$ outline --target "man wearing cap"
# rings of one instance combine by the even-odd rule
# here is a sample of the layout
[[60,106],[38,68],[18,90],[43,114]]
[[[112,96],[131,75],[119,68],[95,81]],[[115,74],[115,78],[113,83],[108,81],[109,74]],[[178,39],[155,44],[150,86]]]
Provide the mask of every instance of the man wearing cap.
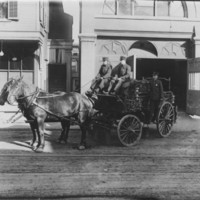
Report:
[[158,72],[154,72],[153,75],[153,77],[150,81],[150,121],[155,122],[157,113],[158,113],[158,108],[160,103],[163,98],[163,87],[162,83],[158,78],[159,73]]
[[[125,82],[130,80],[131,67],[126,63],[126,57],[122,56],[120,58],[120,62],[112,71],[112,78],[110,82],[109,89],[108,87],[108,92],[109,94],[113,94],[115,95],[119,90],[123,83],[125,83]],[[112,90],[113,89],[113,92],[111,92]],[[114,89],[112,88],[114,87]]]
[[94,93],[92,92],[98,93],[98,92],[103,90],[104,88],[108,87],[109,84],[109,80],[111,76],[112,67],[110,63],[109,64],[109,60],[108,57],[103,57],[102,62],[103,60],[103,64],[102,64],[98,73],[94,79],[93,78],[92,83],[90,87],[91,91],[87,91],[86,94],[86,95],[90,93]]

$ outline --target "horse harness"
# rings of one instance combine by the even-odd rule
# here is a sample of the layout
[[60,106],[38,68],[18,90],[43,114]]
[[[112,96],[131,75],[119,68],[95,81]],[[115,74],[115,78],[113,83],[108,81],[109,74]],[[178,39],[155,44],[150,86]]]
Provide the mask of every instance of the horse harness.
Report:
[[[40,97],[38,97],[40,93],[41,90],[37,87],[35,92],[32,93],[28,95],[23,97],[20,97],[16,100],[21,100],[25,99],[29,97],[31,97],[31,98],[28,102],[26,106],[20,102],[18,106],[21,111],[22,111],[23,115],[25,114],[24,112],[26,108],[27,110],[30,106],[34,105],[43,110],[49,114],[54,116],[60,120],[67,120],[71,122],[79,124],[75,119],[73,120],[69,118],[73,117],[77,114],[81,112],[86,112],[89,110],[87,109],[79,111],[78,111],[74,114],[71,116],[65,117],[67,116],[60,116],[54,113],[49,110],[45,109],[44,107],[40,105],[36,102],[37,98],[47,98],[52,97],[59,96],[61,95],[51,95]],[[91,103],[93,104],[92,100]],[[18,110],[17,114],[19,112]]]

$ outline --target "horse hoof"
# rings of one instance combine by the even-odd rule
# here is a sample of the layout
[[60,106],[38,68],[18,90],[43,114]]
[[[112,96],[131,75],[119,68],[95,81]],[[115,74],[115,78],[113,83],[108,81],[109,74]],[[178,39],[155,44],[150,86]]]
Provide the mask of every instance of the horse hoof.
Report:
[[42,153],[43,152],[43,148],[40,147],[36,149],[35,152],[38,153]]
[[37,147],[38,146],[32,146],[32,150],[35,151],[36,151]]
[[85,150],[87,148],[83,145],[80,145],[78,148],[78,150]]

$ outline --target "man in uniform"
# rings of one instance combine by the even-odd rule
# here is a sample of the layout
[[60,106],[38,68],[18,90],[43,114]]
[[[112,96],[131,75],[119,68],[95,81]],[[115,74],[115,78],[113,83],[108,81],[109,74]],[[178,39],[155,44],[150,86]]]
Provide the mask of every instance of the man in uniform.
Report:
[[163,98],[163,87],[162,83],[158,78],[159,73],[154,71],[152,80],[150,80],[150,121],[154,122],[155,123],[157,112],[158,114],[158,109],[159,105]]
[[90,90],[86,92],[86,96],[87,95],[94,93],[97,93],[101,91],[102,92],[107,86],[108,88],[109,82],[109,80],[111,76],[112,67],[110,63],[109,64],[109,60],[108,57],[103,57],[102,62],[103,60],[103,64],[102,64],[98,73],[94,79],[93,78],[92,83],[90,87]]
[[[108,90],[108,94],[112,94],[115,95],[119,90],[123,83],[124,83],[130,80],[131,67],[126,63],[126,57],[122,56],[120,58],[120,62],[112,71],[112,78],[110,82],[110,84]],[[113,93],[112,91],[113,89]]]

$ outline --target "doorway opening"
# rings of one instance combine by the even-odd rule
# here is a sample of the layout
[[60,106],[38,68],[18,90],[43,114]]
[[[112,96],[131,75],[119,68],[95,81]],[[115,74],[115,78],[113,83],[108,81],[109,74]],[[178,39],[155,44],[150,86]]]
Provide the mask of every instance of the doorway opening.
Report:
[[66,92],[66,65],[62,64],[49,64],[49,92],[62,91]]
[[[178,109],[184,111],[186,110],[186,104],[187,84],[187,61],[185,60],[165,59],[145,59],[141,58],[141,59],[138,58],[136,62],[136,79],[140,80],[144,77],[151,77],[153,72],[155,71],[159,72],[159,76],[165,78],[171,78],[170,85],[170,90],[174,93],[176,100],[176,104],[178,105]],[[163,82],[163,84],[164,90],[168,90],[168,86],[167,82]]]

